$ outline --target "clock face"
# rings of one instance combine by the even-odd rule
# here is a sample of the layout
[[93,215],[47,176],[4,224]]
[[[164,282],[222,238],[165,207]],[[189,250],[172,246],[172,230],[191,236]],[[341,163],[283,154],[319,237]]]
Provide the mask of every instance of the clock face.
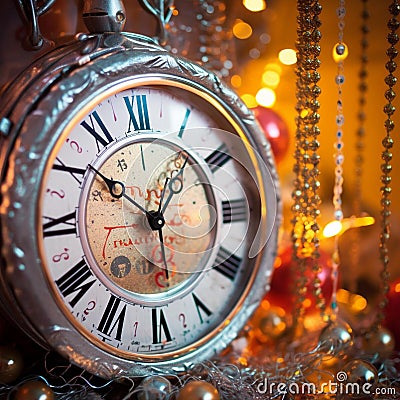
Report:
[[257,257],[250,258],[249,254],[263,210],[257,183],[257,164],[248,145],[236,132],[231,124],[215,106],[194,91],[168,81],[155,82],[109,90],[107,94],[83,107],[78,116],[68,123],[59,143],[55,146],[42,187],[40,214],[42,230],[40,245],[47,276],[59,306],[78,331],[95,345],[122,358],[155,361],[189,352],[224,328],[240,307],[248,291],[257,267]]
[[[165,139],[167,135],[141,134],[134,138],[130,137],[119,140],[102,153],[90,167],[94,171],[84,183],[78,219],[80,230],[87,256],[93,269],[99,269],[98,277],[104,279],[106,285],[112,281],[114,289],[119,289],[120,295],[139,303],[150,303],[171,302],[173,292],[181,297],[183,288],[201,276],[215,257],[217,226],[217,205],[210,181],[206,175],[207,166],[195,153]],[[101,176],[118,178],[113,187],[120,192],[114,193]],[[99,164],[98,169],[93,166]]]

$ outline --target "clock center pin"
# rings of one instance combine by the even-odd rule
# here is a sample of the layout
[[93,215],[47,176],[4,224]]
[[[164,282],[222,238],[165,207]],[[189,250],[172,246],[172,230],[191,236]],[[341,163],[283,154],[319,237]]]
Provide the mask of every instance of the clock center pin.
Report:
[[165,219],[161,211],[156,211],[152,210],[154,211],[150,211],[147,213],[147,217],[150,227],[153,231],[157,231],[161,229],[165,224]]

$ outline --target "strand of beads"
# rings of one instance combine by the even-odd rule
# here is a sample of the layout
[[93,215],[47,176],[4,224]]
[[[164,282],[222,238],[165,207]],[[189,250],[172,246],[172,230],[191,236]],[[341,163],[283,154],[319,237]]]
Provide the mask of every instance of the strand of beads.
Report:
[[[387,55],[389,59],[385,66],[389,74],[385,77],[385,82],[388,88],[385,93],[385,97],[388,102],[384,107],[384,112],[388,118],[385,121],[386,134],[382,142],[383,146],[381,172],[382,170],[381,181],[382,185],[381,190],[381,218],[380,253],[383,268],[381,274],[383,286],[382,293],[386,296],[389,289],[389,274],[388,267],[389,263],[388,246],[388,242],[390,238],[390,217],[391,213],[390,208],[391,203],[390,196],[392,190],[391,185],[391,178],[390,174],[392,169],[391,161],[392,157],[391,149],[393,145],[392,132],[395,126],[392,116],[396,110],[392,102],[396,95],[393,89],[398,79],[392,74],[396,71],[397,65],[394,59],[398,56],[398,51],[395,47],[399,40],[399,36],[396,32],[400,25],[400,23],[397,18],[400,12],[400,5],[398,1],[395,1],[388,7],[392,17],[390,18],[388,23],[389,33],[387,37],[390,46],[387,50]],[[376,324],[380,325],[384,317],[383,310],[388,302],[385,297],[379,305],[380,310],[378,314]]]
[[[353,197],[352,207],[353,215],[357,216],[361,216],[362,188],[362,184],[364,161],[364,140],[366,132],[365,126],[366,116],[365,108],[366,108],[368,85],[367,81],[368,75],[368,50],[369,44],[368,40],[369,28],[369,20],[370,16],[369,9],[368,0],[362,0],[363,6],[361,13],[362,22],[361,27],[361,36],[360,45],[361,49],[358,89],[359,93],[358,102],[358,108],[356,116],[358,124],[355,134],[356,136],[354,165],[355,163],[352,199]],[[351,237],[351,251],[350,255],[351,269],[353,279],[349,284],[350,291],[355,292],[357,279],[359,275],[360,245],[360,234],[358,229],[353,229]]]
[[297,101],[296,106],[297,115],[296,120],[295,147],[294,157],[295,161],[293,169],[295,177],[292,195],[294,202],[292,209],[293,214],[291,235],[294,261],[299,274],[296,284],[296,301],[293,319],[296,330],[302,330],[304,313],[304,302],[306,298],[307,286],[306,269],[310,259],[313,276],[313,290],[316,297],[316,302],[322,313],[325,311],[325,304],[321,288],[321,282],[318,276],[321,268],[318,261],[319,255],[319,227],[317,220],[320,214],[319,206],[320,202],[318,191],[320,184],[318,179],[320,172],[318,168],[320,156],[318,154],[319,145],[318,136],[320,132],[318,125],[320,117],[318,113],[320,105],[318,99],[321,91],[318,85],[320,76],[317,70],[320,65],[320,45],[321,33],[319,29],[321,22],[319,18],[322,8],[318,1],[310,0],[303,1],[299,0],[297,4],[298,15],[297,19],[298,23],[296,47],[297,51],[297,62],[296,73],[297,77],[296,90]]
[[196,17],[199,23],[200,58],[199,61],[207,68],[213,71],[223,79],[227,79],[232,72],[232,68],[236,63],[234,57],[233,35],[232,30],[225,26],[227,21],[226,10],[226,6],[224,2],[219,0],[198,0],[197,8],[198,12]]
[[[337,87],[337,103],[336,126],[336,132],[335,153],[334,157],[335,163],[335,179],[333,193],[334,219],[340,223],[343,219],[342,201],[343,183],[343,165],[344,159],[343,148],[344,144],[343,139],[343,126],[345,121],[343,111],[343,85],[345,81],[344,72],[344,61],[348,53],[347,47],[343,40],[345,23],[344,18],[346,13],[345,0],[340,0],[337,10],[338,24],[338,43],[335,44],[333,51],[333,57],[337,65],[337,74],[335,80]],[[337,305],[336,295],[338,283],[338,271],[340,263],[339,246],[339,235],[335,236],[334,248],[332,256],[332,272],[333,288],[331,301],[332,319],[336,319],[338,310]]]
[[390,332],[382,327],[382,323],[385,317],[384,310],[388,302],[387,297],[390,288],[389,283],[390,279],[389,266],[389,254],[388,245],[390,238],[390,231],[391,201],[390,197],[392,190],[391,184],[392,158],[392,154],[391,150],[394,143],[392,136],[395,124],[392,118],[395,111],[395,107],[392,103],[396,96],[394,89],[398,79],[394,76],[397,66],[395,59],[399,53],[396,48],[399,38],[397,31],[400,25],[398,18],[400,11],[400,2],[396,0],[389,5],[389,10],[390,16],[387,24],[389,31],[387,38],[389,46],[386,52],[388,59],[385,65],[388,74],[385,78],[385,83],[388,87],[384,94],[387,101],[383,111],[386,116],[384,124],[386,133],[382,141],[383,150],[381,156],[382,160],[381,169],[381,229],[379,247],[382,269],[380,274],[381,280],[381,289],[382,297],[379,302],[378,307],[378,311],[374,322],[368,331],[364,336],[364,348],[367,353],[375,353],[382,359],[387,357],[391,354],[394,347],[394,339]]

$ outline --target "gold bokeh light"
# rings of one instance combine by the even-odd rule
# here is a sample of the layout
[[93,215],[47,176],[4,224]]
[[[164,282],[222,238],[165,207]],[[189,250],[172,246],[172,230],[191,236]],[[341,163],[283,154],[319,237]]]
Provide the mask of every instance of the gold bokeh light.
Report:
[[245,8],[249,10],[249,11],[256,12],[262,11],[266,9],[266,4],[265,0],[243,0],[243,4]]
[[247,39],[251,36],[253,31],[251,26],[247,23],[240,19],[237,19],[233,27],[233,33],[235,37],[242,40]]
[[270,88],[262,88],[260,89],[259,89],[256,95],[256,100],[258,104],[264,107],[268,108],[272,107],[275,103],[276,99],[276,95],[274,91]]
[[278,57],[280,62],[285,65],[292,65],[296,63],[297,61],[297,57],[296,52],[294,49],[286,48],[288,49],[284,49],[279,52]]
[[257,106],[257,102],[255,96],[251,94],[246,93],[242,95],[241,94],[241,98],[245,104],[248,108],[253,108]]
[[262,80],[265,85],[271,88],[275,88],[279,85],[280,81],[280,74],[275,71],[271,70],[267,70],[263,73],[262,78]]

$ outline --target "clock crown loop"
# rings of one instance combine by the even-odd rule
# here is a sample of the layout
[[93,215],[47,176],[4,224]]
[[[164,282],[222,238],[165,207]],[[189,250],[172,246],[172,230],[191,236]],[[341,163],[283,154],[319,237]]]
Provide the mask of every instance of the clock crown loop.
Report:
[[122,0],[84,0],[83,12],[82,17],[87,29],[92,33],[116,32],[120,32],[123,30],[126,20],[125,8]]

